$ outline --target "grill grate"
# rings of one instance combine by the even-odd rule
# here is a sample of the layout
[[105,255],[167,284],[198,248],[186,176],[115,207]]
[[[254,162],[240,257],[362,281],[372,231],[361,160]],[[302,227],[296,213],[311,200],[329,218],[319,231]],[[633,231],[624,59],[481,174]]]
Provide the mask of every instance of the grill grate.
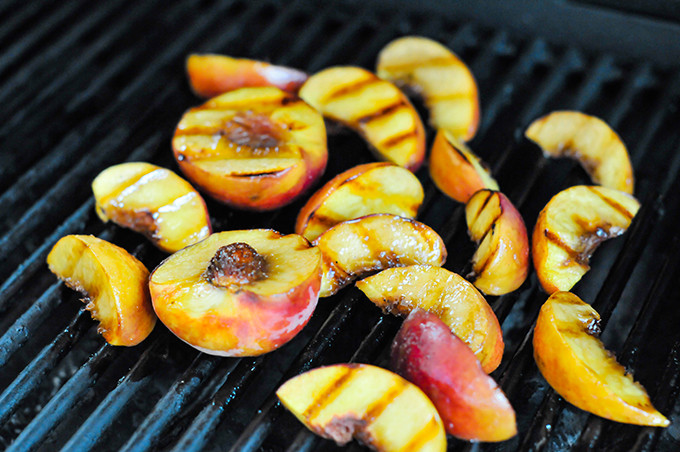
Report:
[[[176,339],[160,325],[148,340],[131,350],[105,345],[74,294],[55,281],[44,264],[49,249],[62,235],[89,232],[126,247],[152,269],[164,256],[138,235],[98,221],[88,185],[97,173],[115,162],[145,160],[177,170],[168,147],[171,133],[183,110],[200,102],[189,93],[182,68],[184,56],[191,51],[211,51],[268,60],[313,72],[333,64],[353,64],[372,68],[379,48],[403,34],[424,34],[447,44],[469,64],[479,83],[483,120],[472,146],[491,165],[502,189],[521,211],[530,229],[549,197],[566,186],[588,182],[584,172],[570,161],[547,161],[521,134],[529,121],[556,108],[580,109],[602,117],[620,132],[631,153],[642,208],[624,238],[605,243],[594,257],[592,268],[574,290],[596,307],[605,325],[603,340],[647,388],[656,406],[674,421],[680,418],[680,337],[677,281],[680,277],[678,213],[680,209],[680,133],[677,128],[680,118],[680,39],[657,44],[658,52],[639,59],[654,31],[661,37],[680,36],[680,27],[593,9],[596,18],[612,14],[612,37],[588,46],[574,34],[578,26],[577,7],[561,2],[547,5],[570,21],[563,31],[539,26],[544,12],[528,13],[523,2],[477,13],[466,3],[445,6],[433,1],[436,14],[393,0],[389,8],[370,2],[334,1],[319,11],[314,1],[181,0],[166,8],[160,0],[120,1],[94,6],[93,2],[42,0],[31,2],[6,1],[1,6],[0,102],[7,108],[0,111],[0,281],[0,446],[9,450],[89,450],[102,447],[127,450],[332,450],[338,447],[311,434],[277,403],[274,392],[280,383],[302,371],[325,364],[350,361],[386,364],[390,341],[399,327],[399,319],[384,316],[353,287],[321,303],[308,326],[281,350],[258,358],[222,359],[198,353]],[[533,274],[519,291],[489,300],[503,327],[506,349],[502,364],[494,373],[516,410],[520,435],[502,444],[475,445],[451,440],[449,450],[559,450],[574,447],[601,450],[675,450],[677,426],[662,430],[616,424],[584,413],[561,400],[541,377],[532,359],[531,328],[546,297]],[[423,169],[418,175],[427,193],[421,219],[440,233],[451,253],[446,268],[463,274],[474,248],[466,236],[463,208],[438,192]],[[272,214],[242,213],[208,201],[215,230],[264,227],[290,232],[303,199]],[[370,158],[362,141],[353,133],[329,136],[330,159],[325,179]],[[617,36],[640,32],[640,48],[615,46]],[[529,23],[529,34],[516,32],[523,19]],[[356,443],[345,449],[361,450]]]

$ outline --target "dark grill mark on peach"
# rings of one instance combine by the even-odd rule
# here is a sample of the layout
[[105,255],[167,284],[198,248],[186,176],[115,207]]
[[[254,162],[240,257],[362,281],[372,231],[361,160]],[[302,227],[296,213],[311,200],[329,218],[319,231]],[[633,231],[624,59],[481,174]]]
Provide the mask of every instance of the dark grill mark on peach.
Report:
[[561,238],[551,231],[545,228],[544,234],[547,240],[551,242],[565,251],[570,257],[570,259],[580,264],[582,259],[579,252],[575,251],[568,245],[561,240]]
[[371,77],[361,80],[349,85],[344,86],[328,94],[324,98],[323,103],[326,103],[330,101],[335,100],[358,90],[365,87],[380,81],[378,78]]
[[338,223],[338,220],[319,213],[316,209],[308,218],[308,222],[313,224],[315,223],[320,225],[328,229]]
[[489,190],[483,189],[485,190],[479,190],[484,192],[487,196],[486,197],[479,208],[478,209],[475,215],[473,220],[471,221],[470,226],[474,225],[478,220],[481,214],[484,210],[491,198],[493,194],[493,192]]
[[416,135],[415,130],[411,130],[389,138],[389,139],[383,141],[379,146],[387,147],[391,147],[395,146],[408,139]]
[[599,197],[603,201],[624,216],[630,220],[634,217],[634,214],[624,207],[615,201],[603,195],[598,191],[591,187],[587,187],[590,191]]
[[386,116],[395,112],[400,108],[404,107],[406,103],[402,100],[397,101],[397,102],[387,106],[375,112],[367,114],[357,119],[356,122],[364,125],[370,123],[370,122],[383,116]]
[[438,425],[435,418],[432,418],[420,431],[413,436],[411,440],[402,450],[409,451],[415,451],[419,450],[426,444],[434,438],[439,430]]
[[329,404],[339,396],[342,391],[342,389],[351,379],[355,373],[356,369],[352,367],[342,367],[344,373],[341,375],[324,390],[310,405],[303,413],[302,416],[306,419],[311,420]]
[[483,256],[484,260],[478,263],[473,262],[473,271],[468,275],[468,279],[475,281],[478,277],[482,275],[489,265],[491,264],[492,258],[498,250],[498,242],[491,252]]
[[253,178],[258,177],[277,176],[281,173],[282,173],[288,170],[290,168],[287,168],[283,170],[276,170],[266,171],[251,173],[244,173],[234,174],[228,175],[231,177],[244,177]]
[[406,383],[402,380],[398,380],[398,382],[388,390],[377,400],[368,407],[364,418],[369,425],[377,418],[378,418],[390,403],[406,389]]

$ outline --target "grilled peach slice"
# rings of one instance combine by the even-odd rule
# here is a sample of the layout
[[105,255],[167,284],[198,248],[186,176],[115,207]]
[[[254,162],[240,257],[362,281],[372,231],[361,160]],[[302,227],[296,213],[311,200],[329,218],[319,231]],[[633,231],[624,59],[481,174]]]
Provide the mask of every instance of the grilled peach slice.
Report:
[[186,69],[192,90],[199,96],[209,98],[237,89],[245,87],[260,87],[273,86],[294,94],[308,77],[304,72],[291,68],[269,64],[265,62],[213,54],[192,54],[187,58]]
[[493,311],[484,298],[474,286],[459,275],[439,267],[424,265],[414,265],[409,267],[391,268],[357,282],[356,286],[375,304],[386,312],[406,316],[412,311],[418,308],[434,313],[446,324],[451,331],[468,345],[480,362],[485,372],[490,373],[500,365],[504,347],[501,328]]
[[336,176],[314,194],[301,210],[297,218],[295,232],[312,241],[329,228],[343,221],[375,213],[388,213],[414,219],[424,198],[423,188],[418,179],[409,171],[401,167],[385,162],[377,162],[356,166]]
[[534,355],[538,368],[552,388],[566,400],[579,408],[610,420],[640,425],[666,427],[670,422],[654,408],[645,390],[616,360],[612,353],[606,350],[598,337],[600,333],[600,315],[590,306],[573,294],[568,292],[555,292],[541,308],[536,324],[533,337]]
[[179,122],[173,140],[173,150],[180,168],[189,179],[214,198],[233,207],[256,210],[268,210],[277,208],[292,201],[312,184],[324,171],[327,160],[326,133],[322,116],[302,101],[274,87],[240,88],[210,100],[202,106],[190,109]]
[[156,320],[151,304],[147,283],[149,272],[143,264],[125,250],[109,242],[90,235],[68,235],[60,239],[48,254],[47,261],[50,270],[69,287],[83,294],[87,309],[91,312],[92,318],[100,322],[98,331],[109,344],[127,346],[137,345],[149,335],[155,326]]
[[322,252],[323,272],[321,287],[321,297],[331,296],[354,280],[389,267],[405,266],[417,264],[443,265],[447,255],[444,243],[437,233],[427,226],[417,221],[388,214],[374,214],[340,223],[320,235],[313,243]]
[[493,190],[499,190],[497,182],[491,176],[487,167],[463,142],[456,139],[454,135],[444,130],[439,130],[433,143],[430,156],[429,169],[432,180],[443,193],[459,202],[466,203],[474,193],[485,188]]
[[446,438],[441,419],[435,407],[425,394],[416,386],[388,370],[365,364],[338,364],[312,370],[290,379],[277,390],[277,396],[285,407],[289,410],[310,430],[320,436],[334,441],[339,445],[345,445],[354,438],[375,450],[384,451],[446,451]]
[[302,86],[299,93],[300,97],[327,117],[340,122],[355,130],[364,137],[380,160],[387,160],[415,172],[422,164],[425,153],[425,136],[422,123],[415,109],[401,91],[389,81],[379,79],[372,73],[359,67],[333,67],[312,75]]
[[211,226],[206,205],[199,193],[186,181],[171,171],[148,163],[135,162],[120,164],[107,168],[96,177],[92,184],[98,216],[105,222],[110,220],[117,224],[143,234],[162,250],[171,253],[203,239],[211,233]]
[[474,137],[478,127],[480,112],[477,85],[471,72],[465,64],[449,49],[437,42],[427,38],[414,36],[408,36],[391,41],[380,52],[377,63],[377,76],[392,81],[400,86],[407,86],[421,95],[430,111],[430,123],[436,129],[444,129],[463,141],[468,141]]
[[409,314],[394,340],[391,351],[391,367],[397,373],[421,388],[433,402],[442,418],[446,431],[459,438],[474,441],[503,441],[517,434],[515,412],[504,394],[493,379],[483,371],[478,360],[466,344],[451,332],[447,326],[435,315],[417,308]]
[[154,308],[160,320],[178,337],[192,346],[206,353],[222,356],[255,356],[274,350],[293,338],[305,325],[311,316],[317,303],[320,283],[321,260],[319,249],[311,248],[304,237],[293,234],[284,236],[274,230],[251,230],[227,231],[213,234],[204,240],[181,250],[167,258],[151,275],[149,285]]
[[527,233],[523,218],[508,198],[499,191],[481,190],[471,197],[465,207],[466,219],[471,239],[477,243],[478,247],[472,259],[472,271],[468,277],[479,290],[488,295],[501,295],[514,291],[522,285],[528,275],[529,259],[529,245]]
[[589,269],[589,259],[600,243],[610,238],[617,237],[625,232],[640,206],[637,200],[630,195],[610,188],[595,186],[574,186],[560,192],[553,197],[540,213],[532,236],[532,256],[537,275],[545,291],[550,294],[557,291],[569,291]]
[[620,138],[610,127],[607,123],[596,117],[575,111],[557,111],[536,120],[529,127],[525,133],[526,137],[540,146],[547,157],[568,157],[577,160],[596,184],[632,194],[634,189],[634,179],[632,167],[627,150]]

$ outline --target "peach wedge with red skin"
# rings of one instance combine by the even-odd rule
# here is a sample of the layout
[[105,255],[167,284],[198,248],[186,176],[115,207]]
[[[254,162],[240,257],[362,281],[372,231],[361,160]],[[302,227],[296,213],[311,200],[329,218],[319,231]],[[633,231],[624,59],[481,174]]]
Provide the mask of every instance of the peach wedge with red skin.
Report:
[[634,176],[629,156],[626,148],[619,136],[613,131],[609,125],[599,118],[575,111],[557,111],[536,120],[529,126],[525,133],[526,137],[540,146],[546,156],[555,157],[569,157],[577,160],[590,176],[594,183],[628,193],[632,195],[634,188]]
[[477,84],[470,70],[454,53],[439,43],[427,38],[415,36],[408,36],[391,41],[380,52],[377,63],[377,75],[382,78],[412,89],[423,97],[426,105],[430,111],[430,123],[436,129],[445,129],[461,140],[468,141],[474,137],[478,127],[480,112]]
[[429,169],[433,181],[444,194],[459,202],[466,203],[474,193],[482,189],[499,190],[497,183],[490,174],[486,166],[463,142],[455,138],[449,131],[439,130],[434,140],[430,154]]
[[134,162],[116,165],[108,168],[99,174],[92,183],[98,216],[105,222],[110,220],[117,224],[143,234],[162,250],[171,253],[206,238],[211,232],[210,220],[205,202],[197,191],[186,181],[171,171],[148,163]]
[[271,210],[291,202],[313,184],[324,171],[327,161],[326,133],[323,117],[303,101],[275,87],[243,88],[215,97],[199,107],[193,108],[184,114],[176,129],[172,143],[175,157],[183,173],[204,191],[217,200],[237,208],[256,210]]
[[209,98],[237,89],[245,87],[260,87],[273,86],[294,94],[308,77],[305,73],[296,69],[274,65],[265,62],[214,54],[192,54],[187,58],[186,67],[189,80],[192,89],[198,96]]
[[423,189],[418,179],[408,170],[388,162],[376,162],[356,166],[336,176],[315,193],[301,210],[297,218],[295,231],[311,241],[315,239],[329,228],[340,222],[376,213],[388,213],[408,218],[415,218],[424,197]]
[[69,287],[82,293],[93,318],[101,323],[98,330],[110,345],[134,346],[144,340],[154,328],[156,320],[151,304],[147,283],[149,272],[143,264],[125,250],[109,242],[90,235],[68,235],[60,239],[48,254],[47,261],[50,270]]
[[292,339],[304,326],[311,316],[317,303],[320,283],[321,260],[319,250],[312,248],[303,237],[293,234],[284,236],[273,230],[258,229],[254,230],[228,231],[213,234],[201,242],[183,249],[169,257],[151,273],[149,284],[154,308],[160,320],[178,337],[203,352],[221,356],[255,356],[274,350]]
[[439,413],[426,395],[416,386],[390,371],[367,364],[338,364],[311,370],[288,380],[277,391],[277,396],[285,407],[289,410],[309,429],[318,435],[335,441],[338,445],[345,445],[354,438],[373,449],[381,451],[446,451],[446,436]]
[[480,190],[467,203],[465,209],[467,225],[471,239],[477,243],[478,247],[472,259],[472,271],[468,277],[479,290],[488,295],[501,295],[514,291],[522,285],[528,275],[529,261],[529,243],[525,224],[521,215],[507,197],[498,191]]
[[425,153],[425,135],[423,126],[417,112],[402,92],[390,82],[379,78],[374,74],[362,68],[345,66],[329,68],[310,76],[301,88],[299,96],[328,118],[342,123],[355,130],[363,136],[379,159],[389,161],[413,171],[417,170],[422,164]]
[[391,368],[397,373],[421,388],[433,402],[441,416],[446,430],[450,434],[465,440],[491,442],[506,440],[517,434],[515,412],[504,394],[493,379],[483,371],[478,360],[466,344],[453,334],[445,324],[435,315],[417,308],[407,317],[393,342],[391,352]]
[[595,186],[574,186],[560,192],[553,197],[539,214],[532,238],[532,256],[537,275],[545,291],[549,293],[570,290],[590,268],[589,259],[601,242],[624,233],[639,209],[639,202],[630,195],[610,188]]
[[323,272],[321,287],[321,297],[331,296],[354,280],[387,268],[418,264],[443,265],[447,256],[445,246],[440,236],[429,227],[417,221],[389,214],[374,214],[340,223],[320,235],[313,243],[322,252]]
[[391,268],[357,282],[356,286],[375,304],[386,312],[406,316],[416,309],[421,309],[434,313],[445,323],[452,332],[467,344],[480,362],[485,372],[490,373],[498,367],[502,358],[504,346],[501,328],[495,314],[484,298],[472,284],[460,276],[440,267],[424,265],[415,265],[401,268]]
[[644,388],[618,363],[613,355],[605,349],[598,337],[600,332],[600,315],[590,306],[570,292],[557,292],[550,296],[541,309],[535,327],[533,339],[534,355],[538,368],[551,387],[567,401],[581,409],[613,421],[641,425],[666,427],[670,422],[654,408]]

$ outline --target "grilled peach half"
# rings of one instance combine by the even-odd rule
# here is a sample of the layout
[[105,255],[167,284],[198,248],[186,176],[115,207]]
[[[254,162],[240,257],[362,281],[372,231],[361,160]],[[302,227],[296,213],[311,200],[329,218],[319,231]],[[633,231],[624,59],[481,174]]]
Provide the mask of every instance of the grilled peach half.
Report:
[[416,386],[390,371],[367,364],[338,364],[308,371],[285,382],[276,393],[282,404],[310,430],[320,436],[334,441],[339,445],[345,445],[354,438],[372,449],[382,451],[446,451],[446,436],[439,413],[426,395]]
[[402,92],[390,82],[379,78],[369,71],[356,67],[333,67],[312,75],[303,85],[299,92],[300,97],[328,118],[344,124],[361,134],[379,159],[389,161],[413,171],[417,170],[422,164],[425,153],[425,135],[423,125],[417,112]]
[[192,346],[206,353],[222,356],[255,356],[274,350],[292,339],[305,325],[311,316],[318,301],[321,265],[319,249],[311,248],[304,237],[293,234],[284,236],[273,230],[256,229],[252,230],[228,231],[213,234],[204,240],[181,250],[167,258],[151,275],[149,285],[154,308],[160,320],[178,337]]
[[303,101],[275,87],[240,88],[216,97],[184,114],[176,129],[172,143],[175,157],[182,171],[190,180],[215,199],[237,208],[256,210],[275,209],[292,201],[309,187],[325,170],[327,159],[326,133],[323,117]]
[[478,127],[480,112],[477,84],[469,68],[449,49],[437,42],[427,38],[415,36],[407,36],[391,41],[379,53],[376,72],[379,77],[392,81],[400,86],[406,86],[422,96],[430,112],[430,123],[436,129],[446,130],[462,141],[468,141],[474,137]]
[[415,218],[424,197],[423,189],[418,179],[408,170],[387,162],[375,162],[354,167],[336,176],[315,193],[301,210],[297,218],[295,232],[312,241],[331,227],[340,222],[376,213],[388,213],[408,218]]
[[419,308],[433,313],[439,317],[453,333],[467,344],[480,362],[485,372],[489,373],[496,369],[500,363],[504,348],[502,333],[497,317],[484,298],[472,284],[460,276],[440,267],[424,265],[414,265],[400,268],[391,268],[357,282],[356,286],[375,304],[386,312],[404,316]]
[[640,425],[665,427],[669,425],[669,420],[654,408],[644,388],[638,383],[634,381],[632,375],[618,363],[612,353],[606,350],[598,337],[600,333],[600,315],[590,306],[570,292],[557,292],[552,294],[540,310],[533,335],[534,356],[538,367],[544,377],[554,390],[570,403],[586,411],[613,421]]
[[98,331],[108,343],[113,345],[132,346],[141,342],[149,335],[155,326],[156,320],[151,303],[147,284],[149,273],[145,266],[125,250],[109,242],[90,235],[68,235],[60,239],[48,254],[47,261],[50,270],[69,287],[83,294],[86,309],[90,311],[92,318],[100,322]]
[[171,171],[148,163],[134,162],[116,165],[108,168],[99,174],[92,183],[92,188],[95,198],[97,215],[105,222],[110,220],[117,224],[143,234],[162,250],[171,253],[206,238],[211,232],[210,220],[205,202],[197,191],[186,181]]
[[273,86],[294,94],[308,77],[305,73],[296,69],[274,65],[261,61],[246,59],[214,54],[192,54],[187,58],[186,69],[192,90],[200,97],[210,98],[237,89],[245,87],[260,87]]
[[547,157],[568,157],[577,160],[596,184],[632,194],[634,189],[634,176],[629,156],[626,147],[620,138],[607,123],[600,119],[577,111],[557,111],[536,120],[529,126],[525,133],[526,137],[540,146]]
[[395,338],[391,350],[391,368],[397,373],[421,388],[433,402],[442,418],[446,431],[450,434],[462,439],[474,441],[503,441],[517,434],[515,413],[509,401],[493,379],[483,371],[478,360],[466,344],[453,334],[448,327],[434,314],[417,308],[409,314]]
[[589,269],[589,259],[601,242],[624,233],[639,209],[639,202],[632,196],[614,189],[596,186],[574,186],[560,192],[553,197],[539,214],[532,238],[532,256],[537,275],[545,291],[550,294],[557,291],[569,291]]
[[466,219],[471,239],[477,243],[478,247],[472,259],[472,272],[467,276],[479,290],[488,295],[501,295],[514,291],[522,285],[528,275],[529,261],[529,242],[523,218],[508,198],[500,192],[485,189],[478,192],[470,198],[465,207]]
[[387,268],[418,264],[443,265],[446,259],[446,248],[440,236],[429,227],[417,221],[389,214],[374,214],[340,223],[320,235],[313,243],[322,252],[323,272],[321,287],[321,297],[331,296],[354,280]]
[[450,132],[443,130],[439,130],[434,140],[430,154],[429,171],[432,179],[436,186],[446,195],[459,202],[466,203],[474,193],[482,189],[499,190],[498,184],[490,174],[488,168],[463,142],[459,140]]

